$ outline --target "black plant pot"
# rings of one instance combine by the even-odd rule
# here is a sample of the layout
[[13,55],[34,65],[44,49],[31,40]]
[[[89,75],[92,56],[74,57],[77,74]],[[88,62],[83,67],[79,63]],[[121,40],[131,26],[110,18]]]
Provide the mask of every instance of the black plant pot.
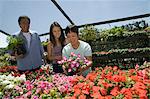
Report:
[[76,72],[69,72],[68,71],[67,76],[71,76],[76,75]]
[[24,44],[20,44],[16,46],[14,50],[17,54],[18,55],[25,55],[27,51],[25,45]]

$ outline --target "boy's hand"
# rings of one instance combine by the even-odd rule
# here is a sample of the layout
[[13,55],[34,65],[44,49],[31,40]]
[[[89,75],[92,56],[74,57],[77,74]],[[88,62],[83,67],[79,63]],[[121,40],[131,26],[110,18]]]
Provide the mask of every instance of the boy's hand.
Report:
[[67,75],[67,72],[65,66],[62,66],[62,68],[65,74]]

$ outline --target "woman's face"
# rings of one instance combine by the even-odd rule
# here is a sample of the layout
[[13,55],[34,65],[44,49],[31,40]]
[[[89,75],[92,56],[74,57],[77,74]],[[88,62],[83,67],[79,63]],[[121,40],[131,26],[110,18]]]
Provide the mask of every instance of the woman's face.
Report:
[[70,31],[67,35],[67,38],[68,40],[73,46],[78,44],[78,40],[79,40],[77,33],[73,32]]
[[21,19],[20,24],[19,24],[22,32],[29,32],[29,30],[30,24],[28,19]]
[[55,38],[59,38],[61,34],[61,30],[60,27],[54,26],[52,30],[53,34]]

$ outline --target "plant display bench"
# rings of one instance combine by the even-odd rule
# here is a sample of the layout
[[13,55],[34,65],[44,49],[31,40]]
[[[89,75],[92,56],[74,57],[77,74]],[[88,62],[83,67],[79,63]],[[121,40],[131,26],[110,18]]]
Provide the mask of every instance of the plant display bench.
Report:
[[131,36],[121,37],[120,38],[110,37],[111,39],[108,41],[103,42],[99,40],[98,39],[96,43],[92,43],[92,47],[94,52],[93,55],[93,60],[97,67],[97,62],[98,64],[109,65],[118,65],[122,63],[123,64],[143,64],[144,61],[150,61],[150,37],[149,35],[150,33],[144,32],[140,32],[142,33],[135,33],[135,34]]

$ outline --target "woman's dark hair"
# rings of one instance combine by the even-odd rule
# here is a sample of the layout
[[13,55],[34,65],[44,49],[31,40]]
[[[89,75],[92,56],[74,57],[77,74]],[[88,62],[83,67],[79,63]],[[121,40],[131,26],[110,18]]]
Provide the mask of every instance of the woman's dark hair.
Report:
[[20,24],[21,19],[28,19],[30,25],[30,18],[27,16],[20,16],[18,19],[18,23]]
[[78,36],[79,32],[78,27],[75,25],[70,25],[66,27],[65,32],[66,36],[69,32],[75,32]]
[[59,24],[58,22],[53,22],[50,27],[50,40],[53,44],[55,47],[56,43],[53,33],[53,28],[55,27],[59,27],[61,30],[61,34],[59,38],[60,41],[62,46],[64,46],[65,38],[65,36],[62,28]]

